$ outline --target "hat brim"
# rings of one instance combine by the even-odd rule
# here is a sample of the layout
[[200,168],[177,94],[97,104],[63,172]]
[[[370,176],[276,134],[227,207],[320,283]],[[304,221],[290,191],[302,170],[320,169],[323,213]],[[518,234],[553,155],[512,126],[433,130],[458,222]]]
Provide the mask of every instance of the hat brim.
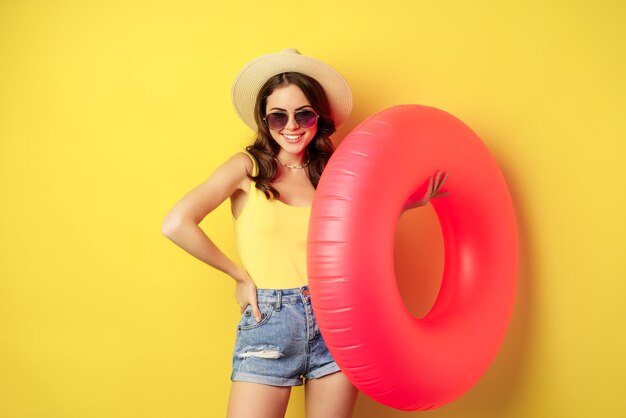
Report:
[[253,131],[257,130],[254,114],[255,101],[262,85],[272,76],[286,72],[298,72],[309,76],[318,81],[323,88],[328,98],[331,110],[331,115],[336,126],[342,124],[349,116],[352,109],[352,93],[345,79],[335,70],[326,63],[310,57],[301,55],[296,52],[285,51],[263,55],[254,59],[244,66],[233,83],[231,95],[234,108],[238,115]]

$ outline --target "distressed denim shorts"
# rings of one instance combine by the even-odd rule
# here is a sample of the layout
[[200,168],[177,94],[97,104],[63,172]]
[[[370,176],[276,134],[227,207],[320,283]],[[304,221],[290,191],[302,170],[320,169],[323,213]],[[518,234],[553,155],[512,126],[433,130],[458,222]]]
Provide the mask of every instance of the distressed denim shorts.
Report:
[[340,370],[328,350],[320,332],[311,305],[308,285],[300,288],[282,289],[257,289],[258,304],[263,319],[257,323],[251,313],[251,306],[246,307],[237,326],[237,335],[232,360],[233,371],[231,377],[231,381],[244,381],[279,386],[298,386],[303,384],[303,379],[314,379],[336,372]]

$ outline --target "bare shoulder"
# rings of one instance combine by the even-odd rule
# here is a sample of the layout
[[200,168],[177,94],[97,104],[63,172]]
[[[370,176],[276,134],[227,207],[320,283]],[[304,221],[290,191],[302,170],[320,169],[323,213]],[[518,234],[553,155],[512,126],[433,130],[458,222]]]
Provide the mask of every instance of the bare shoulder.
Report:
[[227,163],[230,162],[234,165],[244,169],[251,172],[253,168],[253,163],[250,156],[244,152],[237,152],[231,157],[227,161]]
[[232,156],[221,167],[232,173],[232,175],[239,180],[239,187],[237,188],[247,191],[249,180],[246,173],[252,173],[254,166],[250,156],[243,152],[238,152]]

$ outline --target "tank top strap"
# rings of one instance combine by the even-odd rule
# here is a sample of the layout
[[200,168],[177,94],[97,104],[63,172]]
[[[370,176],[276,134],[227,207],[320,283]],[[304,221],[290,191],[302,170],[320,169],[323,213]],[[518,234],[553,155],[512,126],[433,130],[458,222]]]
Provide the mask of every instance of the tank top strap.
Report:
[[[256,182],[253,180],[251,180],[250,185],[246,207],[244,207],[244,211],[254,211],[256,206],[255,202],[259,197],[260,190],[256,188]],[[245,149],[243,151],[251,160],[253,165],[251,174],[254,176],[258,175],[258,165],[256,160],[252,154]]]
[[253,155],[245,149],[242,151],[252,160],[253,166],[252,173],[250,173],[254,176],[258,175],[258,167],[257,162]]

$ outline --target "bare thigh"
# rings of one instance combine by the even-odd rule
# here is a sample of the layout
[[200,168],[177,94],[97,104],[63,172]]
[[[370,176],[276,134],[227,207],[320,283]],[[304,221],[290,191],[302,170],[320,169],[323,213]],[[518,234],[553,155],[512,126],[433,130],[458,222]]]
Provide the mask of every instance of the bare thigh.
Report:
[[353,412],[359,390],[346,378],[343,372],[339,371],[319,378],[306,380],[305,385],[305,405],[307,418],[351,418]]
[[291,387],[283,387],[254,383],[237,381],[232,383],[230,393],[228,407],[227,418],[283,418],[285,414],[291,391]]

